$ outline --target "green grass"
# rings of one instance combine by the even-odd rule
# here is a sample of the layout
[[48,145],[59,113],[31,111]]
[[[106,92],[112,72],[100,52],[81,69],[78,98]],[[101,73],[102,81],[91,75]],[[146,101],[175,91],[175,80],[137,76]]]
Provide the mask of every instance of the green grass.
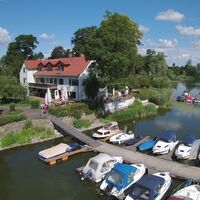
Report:
[[10,146],[26,144],[31,143],[32,139],[42,139],[51,138],[54,134],[51,129],[40,127],[30,127],[28,128],[23,128],[22,131],[19,132],[15,134],[9,133],[3,136],[0,141],[0,147],[4,148],[6,147],[10,147]]
[[77,128],[87,128],[91,126],[92,122],[90,120],[84,119],[75,119],[73,122],[74,127]]

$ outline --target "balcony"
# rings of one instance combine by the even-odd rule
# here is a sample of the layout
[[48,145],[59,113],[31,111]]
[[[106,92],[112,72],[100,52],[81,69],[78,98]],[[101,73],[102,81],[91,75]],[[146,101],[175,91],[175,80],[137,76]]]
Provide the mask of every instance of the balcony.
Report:
[[49,84],[39,83],[29,83],[28,86],[29,84],[29,88],[45,89],[49,88],[50,89],[57,89],[57,85],[53,84]]

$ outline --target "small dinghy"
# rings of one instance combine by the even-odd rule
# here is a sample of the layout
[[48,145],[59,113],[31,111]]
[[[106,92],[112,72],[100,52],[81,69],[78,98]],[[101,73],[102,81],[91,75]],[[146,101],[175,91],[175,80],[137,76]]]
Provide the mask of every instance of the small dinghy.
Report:
[[101,153],[99,154],[89,159],[89,160],[84,168],[83,167],[82,174],[83,175],[82,179],[88,179],[96,183],[101,181],[110,170],[118,163],[122,163],[123,161],[122,157],[111,156],[103,153]]
[[143,152],[141,151],[146,151],[152,149],[153,147],[156,143],[158,139],[156,138],[152,139],[148,139],[139,145],[137,146],[137,150]]
[[102,183],[100,186],[100,189],[102,194],[111,196],[118,197],[128,188],[139,180],[140,180],[143,175],[144,175],[146,171],[146,167],[142,164],[134,164],[130,165],[122,163],[119,163],[110,171],[106,178]]
[[178,143],[179,142],[176,138],[176,133],[172,131],[169,131],[164,134],[163,135],[157,142],[154,146],[153,149],[153,153],[158,154],[166,154],[173,150]]
[[188,186],[178,191],[168,198],[168,200],[199,200],[200,198],[200,186],[198,185],[190,185],[192,186]]
[[192,147],[192,146],[196,140],[196,137],[193,135],[187,135],[183,140],[178,146],[176,150],[175,151],[175,155],[177,159],[188,159],[190,155]]
[[100,139],[102,139],[113,135],[117,133],[118,131],[119,133],[119,129],[118,124],[117,122],[112,122],[102,127],[101,129],[97,130],[97,132],[93,134],[93,138]]
[[132,133],[128,133],[123,132],[119,133],[111,137],[109,141],[112,143],[118,144],[122,144],[126,141],[133,139],[134,139],[134,133],[130,132]]
[[172,181],[170,176],[168,172],[159,172],[152,175],[145,175],[134,185],[132,190],[131,191],[125,199],[126,200],[161,200],[165,193],[166,193],[170,186]]
[[177,96],[176,101],[179,102],[184,102],[186,97],[184,96]]
[[79,149],[82,147],[78,144],[74,143],[70,144],[61,143],[53,147],[43,150],[39,152],[39,158],[44,161],[47,162],[49,162],[49,160],[55,157],[69,153],[77,149]]

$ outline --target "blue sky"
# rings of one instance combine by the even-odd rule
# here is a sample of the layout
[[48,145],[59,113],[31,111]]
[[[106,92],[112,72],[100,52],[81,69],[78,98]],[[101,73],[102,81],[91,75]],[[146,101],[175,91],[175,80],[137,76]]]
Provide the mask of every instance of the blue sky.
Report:
[[14,40],[17,35],[22,34],[34,34],[38,39],[39,43],[36,51],[42,51],[47,57],[55,46],[61,45],[66,48],[71,48],[71,39],[74,33],[77,29],[93,25],[99,25],[102,20],[106,10],[113,12],[117,12],[126,15],[140,25],[140,29],[145,33],[142,39],[143,46],[139,47],[140,54],[144,54],[148,48],[163,52],[167,55],[167,61],[170,65],[174,62],[180,65],[185,63],[188,59],[192,60],[194,64],[200,62],[200,11],[199,13],[200,4],[200,0],[76,0],[74,1],[66,0],[0,0],[0,56],[5,54],[8,43]]

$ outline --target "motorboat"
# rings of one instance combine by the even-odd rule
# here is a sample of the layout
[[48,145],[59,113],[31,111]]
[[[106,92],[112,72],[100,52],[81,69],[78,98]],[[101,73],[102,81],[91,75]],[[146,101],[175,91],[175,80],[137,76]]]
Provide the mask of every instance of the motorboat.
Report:
[[110,123],[102,127],[101,129],[97,130],[97,132],[93,134],[93,137],[98,139],[102,139],[107,137],[110,136],[111,136],[117,133],[118,131],[119,133],[119,129],[118,124],[117,122],[110,122]]
[[188,103],[193,103],[193,97],[191,96],[189,96],[185,98],[185,101]]
[[182,94],[182,96],[186,97],[190,96],[190,95],[189,91],[184,91]]
[[134,139],[134,133],[130,132],[131,133],[120,132],[122,133],[119,133],[115,135],[112,136],[109,141],[112,143],[122,144],[126,141],[133,139]]
[[199,200],[200,198],[200,186],[198,185],[189,185],[191,186],[183,187],[185,188],[179,190],[176,192],[171,196],[169,196],[171,197],[167,199],[170,200]]
[[123,144],[126,146],[134,145],[135,144],[140,141],[143,137],[138,135],[135,135],[134,139],[130,139],[124,142]]
[[88,179],[96,183],[100,182],[105,176],[116,164],[120,163],[124,162],[123,161],[122,157],[111,156],[107,154],[101,153],[97,155],[89,159],[89,160],[84,168],[83,167],[82,174],[82,179]]
[[154,145],[155,145],[158,139],[156,138],[152,139],[148,139],[142,143],[137,146],[137,150],[143,152],[141,151],[146,151],[152,149]]
[[165,194],[168,190],[170,186],[172,181],[170,176],[168,172],[160,172],[150,175],[145,175],[134,185],[132,190],[129,193],[125,200],[161,200]]
[[178,143],[179,142],[176,138],[176,133],[172,131],[167,131],[169,132],[164,133],[156,143],[153,148],[153,153],[158,154],[166,154],[173,150]]
[[141,179],[141,177],[145,174],[146,170],[146,167],[142,164],[132,164],[130,165],[122,163],[120,163],[113,167],[112,169],[106,177],[105,179],[100,186],[101,194],[103,194],[111,196],[118,197],[127,189],[136,182]]
[[45,162],[50,162],[48,161],[58,156],[65,155],[71,152],[81,148],[81,145],[80,145],[76,143],[64,144],[66,143],[61,143],[57,145],[47,149],[43,150],[38,153],[39,154],[39,158]]
[[177,159],[188,159],[190,155],[192,146],[194,143],[196,139],[197,138],[193,135],[187,135],[183,140],[178,146],[176,150],[175,151],[175,155]]
[[176,101],[180,102],[184,102],[185,100],[185,96],[177,96]]

